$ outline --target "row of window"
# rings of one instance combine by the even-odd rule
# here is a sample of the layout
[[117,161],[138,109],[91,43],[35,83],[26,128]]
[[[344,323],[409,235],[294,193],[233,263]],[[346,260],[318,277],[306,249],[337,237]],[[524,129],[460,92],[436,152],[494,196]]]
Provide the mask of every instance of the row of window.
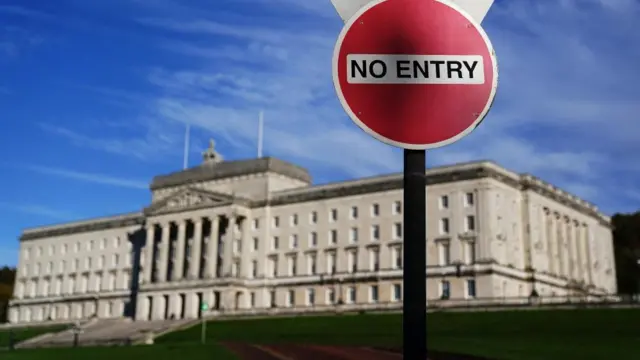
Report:
[[[98,242],[99,247],[96,250],[96,241],[94,240],[85,243],[85,250],[88,252],[98,250],[103,250],[107,249],[109,241],[105,237]],[[64,255],[69,252],[69,244],[61,244],[57,252],[55,245],[50,245],[46,247],[47,251],[46,256]],[[23,253],[26,261],[34,257],[38,257],[43,256],[43,246],[38,246],[33,248],[26,248]],[[112,238],[112,245],[115,249],[119,249],[123,244],[123,240],[119,237]],[[73,252],[78,253],[83,249],[83,242],[79,241],[73,245]],[[127,241],[126,243],[130,245]]]
[[[402,214],[402,204],[399,200],[392,204],[391,213],[393,215],[398,215]],[[328,222],[334,222],[338,221],[339,215],[338,209],[332,208],[328,213]],[[370,206],[370,217],[376,217],[380,216],[380,204],[375,203]],[[359,219],[359,208],[356,206],[351,206],[349,213],[349,220],[355,220]],[[309,215],[309,224],[317,224],[318,220],[318,211],[312,211]],[[294,214],[289,217],[289,226],[297,226],[299,223],[299,218],[298,214]],[[271,220],[271,226],[278,229],[281,225],[280,216],[274,216]],[[252,229],[256,230],[260,228],[260,223],[259,219],[253,219]]]
[[[345,298],[336,298],[336,289],[330,287],[326,289],[324,303],[328,305],[333,305],[342,302],[346,304],[353,304],[357,302],[357,290],[355,286],[347,286],[345,290]],[[452,297],[451,284],[448,280],[442,280],[439,286],[439,297],[442,299],[449,299]],[[464,297],[469,298],[476,298],[476,282],[473,278],[465,281],[465,292]],[[309,306],[318,305],[316,295],[316,289],[310,288],[305,291],[304,305]],[[402,300],[402,286],[399,284],[391,284],[390,298],[391,302],[397,302]],[[370,285],[367,292],[368,296],[367,300],[370,304],[379,302],[379,285]],[[286,294],[284,306],[291,307],[296,306],[296,295],[294,290],[289,290]],[[269,298],[268,306],[273,307],[276,305],[276,292],[271,290]],[[250,297],[251,308],[256,306],[255,293],[251,292]]]
[[130,275],[124,272],[119,280],[117,275],[110,273],[101,277],[95,276],[90,283],[88,276],[81,276],[78,284],[75,277],[69,277],[65,279],[58,278],[53,281],[53,288],[49,280],[41,280],[40,282],[30,281],[25,286],[23,282],[17,284],[16,293],[16,298],[43,296],[57,296],[65,294],[83,294],[89,292],[111,291],[118,290],[126,290],[130,288]]
[[[466,207],[472,207],[475,203],[475,197],[474,193],[469,192],[464,195],[463,202],[463,206]],[[440,197],[439,202],[439,206],[440,210],[449,209],[450,205],[449,199],[449,195],[444,195]]]
[[[45,262],[44,273],[42,273],[42,263],[36,263],[32,265],[32,271],[29,271],[29,265],[23,265],[21,277],[32,276],[49,275],[54,273],[59,273],[83,271],[92,271],[106,269],[114,269],[121,265],[121,256],[118,254],[113,254],[109,257],[109,261],[107,264],[107,257],[104,255],[97,257],[97,261],[94,264],[93,258],[89,257],[84,258],[84,266],[81,268],[81,259],[76,259],[68,262],[64,260],[59,261],[58,265],[54,270],[54,261]],[[125,254],[124,265],[131,265],[131,254]]]

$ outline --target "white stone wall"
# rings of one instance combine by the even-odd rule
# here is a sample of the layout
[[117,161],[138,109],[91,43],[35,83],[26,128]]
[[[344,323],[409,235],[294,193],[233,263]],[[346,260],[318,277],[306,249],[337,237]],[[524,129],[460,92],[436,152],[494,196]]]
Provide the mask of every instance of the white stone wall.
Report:
[[[140,282],[136,312],[137,319],[162,319],[169,316],[197,318],[201,300],[223,310],[271,307],[271,292],[275,290],[275,305],[279,307],[303,307],[335,303],[341,298],[347,303],[365,304],[398,303],[401,290],[403,229],[402,189],[359,195],[251,209],[238,204],[178,212],[147,213],[145,229],[140,225],[25,241],[21,243],[17,282],[10,317],[13,322],[36,322],[48,319],[78,319],[96,315],[101,318],[121,316],[130,297],[133,260],[128,235],[136,231],[150,234],[177,226],[177,249],[198,249],[174,251],[173,259],[168,256],[169,232],[162,236],[161,248],[154,259],[150,240],[142,251]],[[607,218],[585,215],[530,188],[519,189],[507,184],[508,180],[519,183],[524,177],[490,164],[484,164],[502,175],[505,180],[486,178],[437,184],[427,187],[427,299],[441,299],[446,292],[452,301],[459,300],[527,297],[535,288],[541,296],[564,296],[573,294],[572,284],[583,282],[594,294],[614,293],[616,289],[611,231],[603,223]],[[256,188],[269,185],[274,197],[310,191],[300,182],[269,173],[267,184],[266,177],[252,176],[199,185],[194,187],[225,193],[242,190],[246,196],[263,197]],[[151,280],[151,265],[155,264],[165,270],[169,261],[180,267],[184,260],[189,263],[188,275]],[[237,225],[223,237],[221,227],[206,237],[202,232],[203,219],[236,219]],[[193,257],[201,258],[203,254],[219,254],[224,268],[222,277],[216,277],[214,262],[208,263],[202,278]],[[178,196],[174,188],[156,192],[155,197]],[[340,183],[313,187],[329,191],[351,183]],[[581,202],[557,189],[551,189],[568,202]],[[212,245],[219,237],[225,250],[220,252]],[[44,229],[24,231],[30,234]]]

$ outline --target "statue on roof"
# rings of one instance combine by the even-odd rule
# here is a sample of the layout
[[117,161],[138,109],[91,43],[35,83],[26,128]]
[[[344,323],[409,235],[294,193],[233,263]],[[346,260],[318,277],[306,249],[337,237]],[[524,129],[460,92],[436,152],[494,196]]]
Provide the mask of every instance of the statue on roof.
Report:
[[218,163],[223,161],[223,156],[216,151],[215,146],[215,142],[212,138],[209,141],[209,146],[207,150],[206,150],[202,153],[203,157],[203,163],[206,164],[213,164]]

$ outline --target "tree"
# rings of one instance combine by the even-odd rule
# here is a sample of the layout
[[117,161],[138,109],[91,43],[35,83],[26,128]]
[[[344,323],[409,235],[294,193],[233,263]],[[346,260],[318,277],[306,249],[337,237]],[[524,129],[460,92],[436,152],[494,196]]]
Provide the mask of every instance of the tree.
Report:
[[6,322],[8,313],[8,304],[13,294],[13,288],[16,274],[16,270],[8,267],[0,268],[0,323]]
[[618,292],[622,294],[636,294],[640,293],[640,266],[637,261],[640,260],[640,211],[632,214],[615,214],[612,218],[614,248],[617,278]]

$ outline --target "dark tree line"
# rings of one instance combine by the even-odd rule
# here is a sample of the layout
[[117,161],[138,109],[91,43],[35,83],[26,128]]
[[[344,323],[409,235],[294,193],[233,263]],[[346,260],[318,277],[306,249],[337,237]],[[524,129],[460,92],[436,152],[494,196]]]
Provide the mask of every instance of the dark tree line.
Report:
[[13,285],[15,280],[16,272],[14,268],[10,268],[5,266],[5,267],[0,268],[0,323],[6,322],[8,314],[8,303],[13,293]]
[[640,266],[638,262],[640,259],[640,211],[632,214],[615,214],[612,218],[615,258],[618,290],[619,294],[636,294],[640,293]]

